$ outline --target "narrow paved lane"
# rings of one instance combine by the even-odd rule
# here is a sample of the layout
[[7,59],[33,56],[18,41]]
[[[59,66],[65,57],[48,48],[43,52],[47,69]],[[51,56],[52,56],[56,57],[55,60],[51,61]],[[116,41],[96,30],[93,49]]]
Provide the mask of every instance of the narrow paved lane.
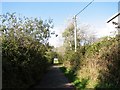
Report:
[[73,86],[64,75],[59,68],[61,66],[59,65],[55,65],[50,68],[50,69],[42,79],[40,83],[36,86],[34,87],[37,88],[71,88],[69,89],[74,90],[74,87]]

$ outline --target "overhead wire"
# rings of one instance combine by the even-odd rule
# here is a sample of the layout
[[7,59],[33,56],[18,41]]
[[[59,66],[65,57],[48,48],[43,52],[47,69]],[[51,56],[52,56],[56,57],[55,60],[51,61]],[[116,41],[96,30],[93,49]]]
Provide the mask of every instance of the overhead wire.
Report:
[[75,15],[75,17],[87,8],[94,0],[92,0],[89,4],[85,6],[82,10]]

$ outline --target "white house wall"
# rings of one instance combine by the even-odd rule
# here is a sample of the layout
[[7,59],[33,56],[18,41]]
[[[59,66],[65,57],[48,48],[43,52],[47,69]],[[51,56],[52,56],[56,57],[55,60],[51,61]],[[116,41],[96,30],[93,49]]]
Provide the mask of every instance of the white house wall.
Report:
[[111,31],[111,35],[119,34],[118,33],[118,29],[116,27],[118,26],[112,23],[114,22],[119,23],[120,19],[120,16],[119,16],[115,18],[108,23],[105,25],[107,25],[107,29]]

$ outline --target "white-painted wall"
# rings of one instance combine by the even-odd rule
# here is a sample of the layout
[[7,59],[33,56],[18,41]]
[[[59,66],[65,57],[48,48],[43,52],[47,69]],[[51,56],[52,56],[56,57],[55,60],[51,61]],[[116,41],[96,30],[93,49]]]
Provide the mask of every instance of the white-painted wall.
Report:
[[[120,14],[119,16],[115,18],[108,23],[105,25],[107,25],[107,29],[111,31],[111,35],[114,36],[117,34],[118,34],[118,29],[116,27],[118,26],[112,23],[114,22],[119,23]],[[115,16],[114,14],[110,19],[107,20],[109,20]]]

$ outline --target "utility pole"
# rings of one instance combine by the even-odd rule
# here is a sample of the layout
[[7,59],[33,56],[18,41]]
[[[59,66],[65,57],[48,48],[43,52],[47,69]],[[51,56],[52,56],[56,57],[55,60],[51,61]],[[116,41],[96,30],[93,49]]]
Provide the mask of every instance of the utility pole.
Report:
[[74,21],[74,34],[75,46],[75,53],[77,50],[77,19],[76,21],[77,16],[89,6],[94,0],[93,0],[87,5],[79,12],[73,17]]
[[75,51],[76,53],[77,45],[77,25],[76,14],[74,17],[74,27],[75,31],[74,29],[74,34],[75,46]]

